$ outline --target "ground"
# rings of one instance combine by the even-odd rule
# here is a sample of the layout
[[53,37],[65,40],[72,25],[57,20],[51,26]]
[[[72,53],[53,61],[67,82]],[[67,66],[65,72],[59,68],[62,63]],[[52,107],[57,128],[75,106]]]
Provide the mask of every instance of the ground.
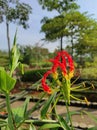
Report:
[[[77,113],[73,115],[72,118],[73,126],[77,127],[88,128],[92,127],[93,126],[97,126],[97,122],[95,122],[88,116],[84,113],[82,112],[85,111],[90,112],[92,114],[96,116],[97,116],[97,109],[92,109],[87,107],[87,108],[84,107],[80,105],[81,106],[76,107],[78,106],[70,106],[69,109],[71,111]],[[18,82],[15,87],[11,92],[12,95],[13,93],[13,95],[20,92],[22,90],[26,88],[29,88],[30,87],[32,83],[28,83]],[[57,105],[57,110],[58,114],[62,115],[65,119],[66,112],[66,108],[65,105]],[[32,113],[31,117],[35,118],[36,119],[40,119],[40,109],[36,110],[36,111]],[[24,101],[17,101],[11,104],[12,108],[15,108],[22,105]],[[34,102],[30,102],[29,107],[29,108],[33,107],[34,103],[35,104]],[[39,94],[36,92],[32,92],[29,94],[32,94],[32,96],[35,95]]]

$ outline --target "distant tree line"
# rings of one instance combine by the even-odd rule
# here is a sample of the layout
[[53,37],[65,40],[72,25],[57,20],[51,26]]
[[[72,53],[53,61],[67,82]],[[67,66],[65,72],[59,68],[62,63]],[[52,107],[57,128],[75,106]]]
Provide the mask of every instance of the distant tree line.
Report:
[[[94,19],[87,13],[86,12],[82,13],[79,11],[80,7],[76,2],[76,0],[49,0],[51,1],[43,0],[38,0],[39,3],[42,8],[47,10],[50,11],[56,10],[58,13],[58,15],[52,18],[48,18],[46,15],[41,21],[42,24],[41,28],[41,32],[44,32],[45,35],[44,39],[53,43],[54,45],[53,41],[57,41],[59,38],[60,42],[60,46],[59,50],[65,49],[66,50],[70,53],[75,61],[82,65],[84,65],[86,61],[88,61],[93,62],[97,54],[97,21]],[[32,12],[32,10],[31,6],[25,3],[20,2],[20,0],[0,0],[0,23],[5,22],[7,30],[7,34],[8,46],[9,50],[8,51],[10,57],[10,43],[9,26],[11,22],[16,23],[20,25],[24,28],[25,28],[29,27],[28,23],[29,17]],[[39,47],[39,46],[32,47],[28,45],[26,46],[19,46],[19,47],[21,54],[21,61],[28,64],[35,62],[35,59],[39,62],[43,59],[50,57],[54,54],[50,53],[47,49]],[[67,47],[63,48],[63,43]]]

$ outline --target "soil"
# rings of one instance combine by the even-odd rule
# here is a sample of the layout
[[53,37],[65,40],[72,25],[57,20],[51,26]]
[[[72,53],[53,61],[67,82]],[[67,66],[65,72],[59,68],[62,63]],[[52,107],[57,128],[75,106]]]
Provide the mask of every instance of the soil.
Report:
[[31,87],[33,83],[29,82],[17,82],[14,88],[11,92],[13,94],[15,94],[21,92],[21,91],[26,89],[30,87],[30,85]]

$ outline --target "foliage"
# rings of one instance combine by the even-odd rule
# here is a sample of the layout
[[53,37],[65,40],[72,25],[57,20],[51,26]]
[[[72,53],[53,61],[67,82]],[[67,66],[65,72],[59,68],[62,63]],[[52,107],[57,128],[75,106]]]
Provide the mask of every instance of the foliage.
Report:
[[7,67],[9,62],[8,55],[9,54],[5,51],[0,51],[0,66],[5,67]]
[[[19,55],[20,57],[17,46],[16,45],[16,36],[15,34],[14,41],[14,42],[11,55],[12,57],[11,61],[11,65],[9,74],[7,74],[7,72],[3,69],[5,68],[0,68],[0,89],[6,97],[7,110],[8,114],[8,122],[3,120],[0,123],[2,122],[3,128],[4,126],[6,130],[12,129],[10,130],[18,130],[21,126],[28,118],[31,113],[38,107],[39,103],[41,101],[41,97],[40,100],[28,111],[27,111],[29,100],[29,98],[27,98],[23,106],[21,107],[16,108],[12,110],[10,104],[10,99],[9,95],[11,90],[13,89],[16,82],[16,81],[12,76],[13,72],[16,68],[19,63],[18,61],[19,59]],[[60,117],[59,119],[58,117],[58,121],[61,122],[62,120],[62,123],[58,123],[54,124],[50,123],[50,126],[46,125],[46,124],[38,129],[51,128],[57,128],[61,127],[64,128],[66,124],[65,120]],[[56,94],[55,92],[53,96],[53,93],[47,102],[46,104],[47,105],[43,107],[41,116],[43,119],[43,115],[44,115],[44,117],[47,112],[49,107],[53,100],[56,95]],[[34,128],[34,129],[36,128],[32,125],[30,125],[30,129]],[[67,124],[66,128],[68,128],[68,130],[69,130],[69,126]],[[46,108],[45,111],[43,109]],[[64,123],[65,121],[65,125]]]
[[[50,11],[54,10],[54,8],[57,12],[58,10],[59,16],[56,17],[52,19],[48,19],[44,17],[43,21],[42,19],[43,25],[41,28],[43,29],[41,29],[46,35],[46,40],[57,40],[55,39],[59,38],[61,39],[61,43],[60,47],[62,51],[63,47],[63,37],[68,35],[68,29],[66,28],[66,24],[67,22],[63,20],[66,14],[67,14],[73,11],[74,14],[74,11],[78,9],[79,7],[75,2],[75,0],[61,0],[63,1],[55,0],[57,1],[52,0],[49,2],[45,0],[44,1],[40,0],[39,1],[43,8],[45,8],[45,7]],[[46,26],[45,25],[48,23],[48,26]],[[50,24],[51,22],[51,26]],[[43,27],[44,25],[45,27]],[[48,29],[49,27],[49,31]]]
[[46,36],[46,39],[50,40],[48,39],[53,40],[59,38],[63,36],[71,36],[71,34],[76,36],[77,35],[79,34],[79,29],[82,30],[81,28],[85,29],[83,28],[85,28],[84,25],[83,20],[84,22],[86,18],[85,15],[80,13],[81,12],[75,11],[71,11],[71,12],[64,14],[66,15],[62,15],[56,16],[57,17],[51,19],[47,19],[43,21],[42,31],[45,32]]
[[20,54],[21,54],[20,59],[21,62],[29,65],[34,66],[34,63],[37,63],[39,65],[42,61],[45,62],[44,59],[48,59],[50,54],[51,53],[47,50],[49,49],[43,48],[42,47],[35,45],[37,46],[30,46],[26,45],[28,46],[19,46]]
[[81,33],[80,38],[79,36],[78,40],[74,46],[75,52],[76,52],[78,56],[82,56],[87,54],[90,55],[91,59],[96,53],[97,45],[97,39],[96,35],[97,31],[97,22],[93,19],[89,18],[88,17],[86,21],[83,21],[84,25],[84,29]]
[[1,19],[0,19],[2,23],[6,18],[6,21],[15,23],[16,22],[21,25],[25,28],[29,27],[27,26],[29,25],[25,22],[27,22],[29,18],[29,14],[31,13],[31,6],[27,4],[23,3],[19,3],[21,2],[18,0],[13,1],[11,0],[0,0],[0,7],[1,11],[0,16]]
[[[55,18],[51,19],[45,19],[47,20],[43,21],[43,24],[41,30],[41,31],[45,33],[45,37],[47,41],[48,40],[52,41],[57,39],[64,35],[66,35],[64,36],[68,35],[68,31],[66,28],[65,30],[66,24],[64,21],[64,17],[62,16],[56,16]],[[61,23],[63,24],[60,24]]]
[[8,93],[13,89],[16,82],[16,80],[12,78],[8,75],[4,69],[4,68],[1,67],[0,70],[0,81],[3,81],[1,82],[0,83],[0,88],[3,93]]
[[88,79],[97,79],[97,68],[96,67],[92,68],[94,67],[90,67],[86,68],[83,68],[81,71],[81,77]]
[[[30,116],[32,112],[36,110],[41,100],[44,95],[44,94],[41,96],[39,101],[28,111],[28,107],[29,99],[31,98],[27,98],[23,106],[21,106],[13,110],[11,107],[10,100],[10,91],[14,88],[16,81],[17,80],[13,78],[13,74],[14,70],[18,67],[19,63],[20,65],[19,60],[20,54],[18,48],[16,44],[16,33],[15,35],[12,49],[11,50],[11,56],[10,67],[8,72],[3,68],[5,67],[0,67],[0,92],[1,92],[5,95],[6,103],[7,111],[8,115],[7,119],[4,119],[0,120],[0,128],[3,128],[7,130],[18,130],[25,121],[25,120],[29,118],[29,114]],[[33,128],[33,124],[32,126],[31,124],[29,130]]]
[[[56,1],[52,0],[49,2],[45,0],[39,0],[39,1],[43,8],[47,8],[50,11],[54,10],[54,9],[59,12],[59,15],[55,17],[50,19],[51,18],[44,17],[44,19],[42,21],[43,25],[42,23],[41,31],[45,33],[45,39],[50,41],[54,41],[58,39],[61,39],[61,50],[64,38],[70,45],[71,50],[70,55],[71,53],[73,57],[75,53],[79,56],[80,54],[80,56],[84,54],[84,55],[89,54],[93,56],[95,54],[97,47],[97,36],[96,38],[97,30],[97,24],[96,20],[92,19],[85,11],[85,13],[81,13],[76,9],[79,9],[77,3],[76,5],[75,0],[74,1],[68,0],[70,1],[64,0],[60,1],[58,0]],[[74,6],[75,5],[77,6]]]
[[47,67],[51,67],[51,63],[45,62],[41,64],[41,67],[44,67],[42,68]]
[[55,10],[59,12],[59,13],[63,13],[64,11],[67,12],[70,10],[77,9],[80,7],[75,3],[75,0],[60,0],[62,1],[58,0],[52,0],[48,1],[44,0],[38,0],[40,5],[42,5],[42,7],[43,9],[48,8],[46,9],[50,11]]
[[[97,123],[97,117],[93,115],[89,112],[85,111],[82,112],[86,114],[96,123]],[[95,127],[88,128],[88,130],[96,130],[97,128],[97,126],[93,126]]]
[[32,51],[32,47],[30,46],[20,46],[19,48],[21,56],[20,59],[21,62],[29,65],[30,63],[31,65],[32,56],[33,58]]
[[[97,47],[96,43],[97,39],[96,37],[97,29],[97,22],[94,20],[90,18],[84,12],[83,14],[78,11],[69,11],[71,12],[64,14],[66,15],[60,15],[50,19],[47,18],[43,20],[43,24],[41,28],[41,31],[45,33],[45,36],[46,40],[50,41],[54,41],[63,37],[67,38],[68,43],[70,43],[71,52],[73,52],[70,54],[74,55],[74,51],[75,53],[76,51],[77,55],[89,54],[93,55],[94,54],[90,52],[92,51],[93,52]],[[87,46],[88,44],[88,48]]]
[[21,78],[22,81],[26,82],[30,81],[28,82],[35,82],[41,79],[43,75],[48,69],[46,68],[44,69],[36,69],[25,71]]
[[9,59],[10,57],[10,43],[9,24],[12,23],[16,23],[23,26],[23,28],[27,29],[26,28],[28,27],[28,23],[27,23],[29,19],[29,14],[33,11],[31,11],[32,9],[30,5],[24,3],[20,3],[20,1],[18,0],[13,0],[15,1],[11,0],[0,0],[0,23],[5,22],[7,30],[7,37],[8,45]]
[[11,57],[12,56],[10,67],[9,73],[6,72],[3,66],[2,68],[1,66],[0,71],[0,91],[2,91],[2,94],[3,92],[6,98],[6,100],[8,115],[8,120],[7,129],[15,130],[14,129],[14,128],[12,116],[12,111],[10,107],[10,99],[9,95],[10,91],[14,88],[16,81],[17,80],[12,77],[13,72],[16,68],[19,63],[18,64],[19,57],[18,50],[16,44],[16,36],[15,34],[13,45],[12,51],[11,55],[12,53]]
[[[71,117],[72,113],[70,113],[69,108],[70,101],[70,97],[71,97],[75,99],[80,100],[73,96],[71,92],[73,90],[82,91],[88,88],[82,88],[82,85],[71,87],[71,81],[70,81],[73,76],[74,72],[74,64],[72,59],[70,55],[65,51],[61,51],[57,53],[57,57],[56,55],[53,59],[48,60],[53,64],[49,70],[46,70],[45,74],[42,70],[41,74],[42,78],[41,83],[39,85],[40,81],[36,82],[33,86],[34,88],[38,87],[39,88],[42,84],[42,87],[40,89],[45,91],[45,92],[44,92],[42,91],[39,99],[32,108],[28,109],[29,101],[30,101],[30,97],[27,97],[27,98],[24,103],[23,106],[18,106],[17,108],[13,109],[11,108],[10,99],[10,91],[14,88],[16,81],[17,80],[13,78],[13,73],[20,63],[19,60],[20,54],[18,48],[16,44],[16,33],[15,35],[13,45],[11,52],[11,58],[9,72],[5,71],[4,67],[0,67],[0,90],[5,96],[7,110],[8,116],[6,119],[1,119],[0,121],[0,125],[1,129],[12,130],[19,130],[19,129],[23,130],[22,127],[23,124],[28,123],[26,124],[30,127],[29,128],[25,128],[25,130],[32,130],[30,129],[36,130],[35,125],[33,124],[37,124],[41,123],[40,128],[39,126],[38,130],[49,129],[56,130],[60,129],[67,130],[74,130],[72,123]],[[66,114],[66,118],[65,119],[57,113],[56,108],[57,103],[60,99],[64,100],[67,112]],[[29,118],[34,111],[40,108],[41,106],[40,115],[40,119],[36,120],[32,119],[29,119]],[[51,73],[52,79],[53,80],[48,80],[48,78]],[[87,105],[88,103],[88,102],[86,98],[83,100],[80,101],[86,101]],[[36,72],[34,72],[34,76],[37,77],[38,75],[35,76]],[[45,93],[46,92],[49,94],[45,94]],[[43,73],[44,73],[44,75],[42,76]],[[38,72],[39,74],[39,69]],[[49,84],[50,86],[47,85]]]

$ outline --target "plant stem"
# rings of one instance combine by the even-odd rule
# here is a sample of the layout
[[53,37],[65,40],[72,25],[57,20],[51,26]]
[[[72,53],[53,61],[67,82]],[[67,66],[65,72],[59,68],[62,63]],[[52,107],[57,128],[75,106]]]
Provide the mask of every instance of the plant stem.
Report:
[[68,102],[66,99],[66,97],[63,91],[63,89],[61,89],[63,94],[64,99],[66,106],[67,113],[68,115],[71,127],[71,130],[74,130],[73,127],[72,121],[69,109]]
[[65,101],[66,105],[66,108],[68,115],[71,127],[71,130],[75,130],[73,128],[73,126],[70,113],[67,101]]
[[13,117],[10,104],[10,100],[9,93],[6,93],[6,102],[8,114],[8,126],[10,129],[11,130],[15,130],[15,129],[13,121]]
[[[56,119],[56,116],[55,115],[56,112],[55,112],[55,106],[54,106],[54,102],[51,103],[51,107],[53,107],[53,109],[52,109],[52,115],[51,116],[53,116],[51,117],[52,118],[52,120],[55,120]],[[53,106],[54,106],[54,107]]]

